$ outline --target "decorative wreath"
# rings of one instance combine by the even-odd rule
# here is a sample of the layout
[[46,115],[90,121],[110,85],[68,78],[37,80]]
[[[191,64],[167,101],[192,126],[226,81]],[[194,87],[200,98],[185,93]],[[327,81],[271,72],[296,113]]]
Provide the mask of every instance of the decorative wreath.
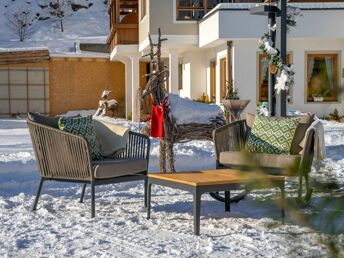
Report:
[[[294,80],[294,75],[295,73],[293,68],[293,64],[289,65],[283,63],[280,53],[279,49],[273,47],[273,43],[270,37],[268,31],[260,38],[259,43],[259,49],[261,49],[263,53],[267,56],[271,70],[276,70],[272,73],[277,73],[277,81],[275,85],[275,89],[278,95],[282,90],[287,90],[294,85],[295,81]],[[289,32],[291,27],[295,27],[297,23],[296,22],[296,18],[302,15],[300,9],[292,6],[287,6],[287,31]],[[270,25],[267,30],[276,31],[276,25],[272,27]]]

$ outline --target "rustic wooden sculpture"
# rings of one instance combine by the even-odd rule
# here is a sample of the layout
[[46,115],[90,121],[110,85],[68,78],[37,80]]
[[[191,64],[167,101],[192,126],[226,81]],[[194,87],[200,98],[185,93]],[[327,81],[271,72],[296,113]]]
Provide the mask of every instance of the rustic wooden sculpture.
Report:
[[[159,34],[158,43],[154,44],[150,35],[149,34],[150,49],[150,53],[143,57],[149,57],[151,62],[152,72],[148,75],[149,77],[146,87],[142,95],[142,99],[149,95],[151,95],[153,101],[153,105],[157,105],[161,106],[166,95],[165,84],[169,76],[169,72],[164,65],[161,59],[161,46],[162,42],[168,40],[165,38],[161,38],[161,31],[159,27]],[[167,111],[164,114],[163,136],[160,140],[160,158],[159,162],[160,168],[160,172],[166,173],[166,161],[168,158],[169,163],[168,171],[175,171],[174,165],[173,146],[168,136],[171,133],[169,129],[167,124],[169,119]],[[171,148],[166,146],[171,145]]]
[[[161,32],[159,28],[158,44],[153,43],[150,35],[149,34],[150,48],[150,52],[144,56],[150,58],[152,68],[152,72],[146,76],[150,77],[142,96],[144,98],[151,94],[153,106],[158,106],[163,112],[163,133],[160,139],[160,156],[159,158],[160,172],[164,173],[167,172],[175,172],[173,145],[176,143],[186,142],[192,140],[212,140],[212,134],[213,130],[225,124],[225,121],[223,115],[219,115],[211,119],[210,123],[206,124],[202,123],[193,123],[177,124],[176,119],[172,114],[170,107],[169,98],[165,88],[165,82],[168,80],[169,72],[161,59],[161,46],[162,42],[168,40],[165,38],[161,38]],[[152,118],[152,123],[154,122]]]

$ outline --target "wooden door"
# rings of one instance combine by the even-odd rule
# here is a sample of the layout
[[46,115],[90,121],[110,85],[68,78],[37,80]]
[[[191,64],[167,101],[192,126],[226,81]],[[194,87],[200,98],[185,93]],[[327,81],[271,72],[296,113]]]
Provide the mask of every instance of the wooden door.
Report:
[[222,58],[220,61],[220,89],[221,99],[223,99],[224,98],[226,94],[226,90],[227,74],[227,62],[226,58]]
[[[150,63],[144,62],[140,62],[140,86],[141,92],[143,92],[145,88],[148,81],[148,77],[146,75],[150,73]],[[142,102],[141,111],[145,114],[150,114],[151,112],[152,101],[150,96],[147,96]]]
[[214,102],[216,101],[216,61],[211,61],[210,64],[210,76],[211,92],[211,101]]

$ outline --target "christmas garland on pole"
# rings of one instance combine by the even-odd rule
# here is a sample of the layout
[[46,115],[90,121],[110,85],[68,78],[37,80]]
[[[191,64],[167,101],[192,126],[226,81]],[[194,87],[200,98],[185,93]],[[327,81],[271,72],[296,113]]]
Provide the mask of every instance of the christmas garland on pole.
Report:
[[[282,90],[287,90],[294,85],[295,81],[294,80],[294,75],[295,73],[293,69],[293,64],[289,65],[288,64],[284,64],[279,51],[276,47],[273,47],[273,43],[270,37],[268,31],[260,38],[259,43],[259,47],[268,59],[270,68],[270,72],[274,74],[277,73],[277,81],[275,85],[275,89],[278,95]],[[289,27],[296,27],[296,17],[301,16],[301,12],[299,8],[288,6],[287,11],[287,30],[289,33]],[[276,31],[276,25],[272,27],[269,26],[268,30]]]

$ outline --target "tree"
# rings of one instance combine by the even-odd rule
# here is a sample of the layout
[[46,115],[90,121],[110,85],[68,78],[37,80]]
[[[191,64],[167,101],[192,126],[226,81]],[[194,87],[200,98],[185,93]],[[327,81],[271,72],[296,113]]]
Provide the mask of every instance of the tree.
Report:
[[64,32],[64,27],[63,23],[64,17],[68,16],[72,11],[71,4],[72,6],[72,4],[71,0],[41,0],[43,1],[39,1],[39,5],[40,5],[42,9],[46,9],[46,10],[49,14],[50,15],[58,20],[61,31],[62,32]]
[[20,41],[24,41],[24,40],[28,35],[30,32],[30,27],[32,26],[33,18],[32,14],[30,9],[20,9],[15,11],[14,11],[9,18],[10,25],[11,27],[15,32],[18,36]]

